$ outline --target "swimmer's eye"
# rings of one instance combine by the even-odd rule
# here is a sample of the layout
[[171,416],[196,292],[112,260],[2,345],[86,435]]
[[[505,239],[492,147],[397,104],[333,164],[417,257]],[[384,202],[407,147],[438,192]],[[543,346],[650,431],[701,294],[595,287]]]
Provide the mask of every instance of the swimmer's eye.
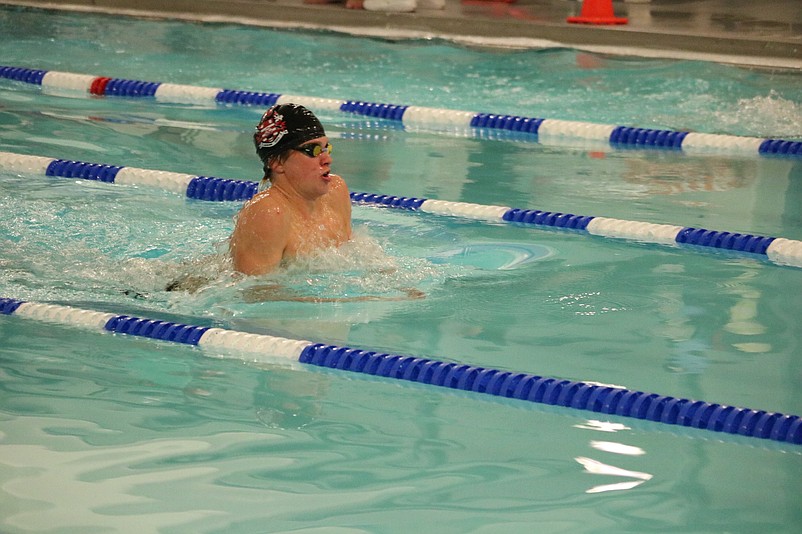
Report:
[[317,144],[309,144],[294,148],[294,150],[301,152],[311,158],[320,156],[323,152],[331,155],[332,151],[332,146],[329,142],[325,146]]

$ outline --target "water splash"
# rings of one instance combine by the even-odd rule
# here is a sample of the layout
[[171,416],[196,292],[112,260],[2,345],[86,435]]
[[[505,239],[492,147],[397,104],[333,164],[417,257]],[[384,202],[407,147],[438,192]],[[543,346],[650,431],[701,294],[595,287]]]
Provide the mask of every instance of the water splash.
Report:
[[767,95],[741,99],[726,109],[720,111],[715,114],[716,120],[721,122],[724,127],[739,131],[744,130],[756,136],[789,139],[802,139],[802,103],[783,98],[776,90],[771,90]]

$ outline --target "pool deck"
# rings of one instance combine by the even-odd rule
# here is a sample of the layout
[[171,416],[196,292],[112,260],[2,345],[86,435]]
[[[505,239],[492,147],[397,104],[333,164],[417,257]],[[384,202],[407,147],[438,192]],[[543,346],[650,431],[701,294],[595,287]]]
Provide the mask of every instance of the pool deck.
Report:
[[269,26],[294,25],[348,31],[361,34],[433,37],[445,37],[470,44],[515,47],[562,45],[601,52],[620,53],[635,49],[647,55],[683,57],[696,54],[716,60],[716,56],[729,57],[731,62],[768,66],[802,67],[802,0],[617,0],[612,2],[616,16],[629,18],[626,25],[599,26],[567,23],[566,17],[580,14],[582,0],[516,0],[511,3],[487,0],[447,0],[444,10],[420,9],[413,13],[392,13],[347,9],[342,1],[325,4],[309,4],[302,0],[44,0],[0,1],[5,4],[192,20],[231,22]]

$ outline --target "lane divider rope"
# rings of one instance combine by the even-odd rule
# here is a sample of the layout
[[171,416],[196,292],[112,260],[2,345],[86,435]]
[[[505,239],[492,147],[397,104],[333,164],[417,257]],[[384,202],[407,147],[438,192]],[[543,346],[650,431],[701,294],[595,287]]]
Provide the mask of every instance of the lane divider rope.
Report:
[[86,94],[98,96],[144,97],[171,103],[217,103],[266,107],[290,102],[304,105],[316,111],[338,111],[399,122],[411,126],[447,126],[505,130],[536,135],[539,140],[558,139],[608,142],[612,147],[658,148],[690,152],[763,155],[770,156],[802,157],[802,141],[701,133],[632,127],[489,113],[481,113],[424,107],[325,98],[310,96],[247,91],[115,78],[101,76],[0,65],[0,77],[41,86],[45,89],[57,89],[82,92]]
[[798,416],[673,397],[594,383],[553,378],[404,355],[392,354],[210,327],[196,326],[118,314],[100,312],[62,305],[29,302],[0,296],[0,314],[100,331],[143,337],[182,344],[256,354],[254,362],[267,358],[282,358],[310,365],[525,401],[657,422],[667,424],[802,445],[802,419]]
[[[802,267],[802,241],[783,238],[671,225],[574,214],[412,197],[402,197],[361,192],[351,192],[352,202],[440,215],[493,222],[505,222],[529,226],[539,226],[584,232],[592,235],[665,245],[688,245],[751,254],[779,265]],[[211,201],[245,201],[257,193],[257,182],[236,180],[163,171],[0,152],[0,170],[12,173],[93,180],[111,183],[147,186],[180,194],[192,199]]]

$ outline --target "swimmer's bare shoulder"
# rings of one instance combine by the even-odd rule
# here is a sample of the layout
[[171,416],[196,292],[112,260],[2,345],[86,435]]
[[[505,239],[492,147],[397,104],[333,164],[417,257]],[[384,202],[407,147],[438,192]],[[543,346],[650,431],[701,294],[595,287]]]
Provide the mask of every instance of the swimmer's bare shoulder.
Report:
[[239,214],[229,245],[234,268],[245,275],[257,275],[266,273],[278,266],[281,261],[289,239],[291,227],[291,216],[289,211],[274,194],[268,190],[257,195],[244,206]]
[[332,199],[331,201],[337,210],[347,215],[350,222],[351,208],[351,202],[349,189],[344,179],[338,175],[332,174],[332,186],[330,194]]

